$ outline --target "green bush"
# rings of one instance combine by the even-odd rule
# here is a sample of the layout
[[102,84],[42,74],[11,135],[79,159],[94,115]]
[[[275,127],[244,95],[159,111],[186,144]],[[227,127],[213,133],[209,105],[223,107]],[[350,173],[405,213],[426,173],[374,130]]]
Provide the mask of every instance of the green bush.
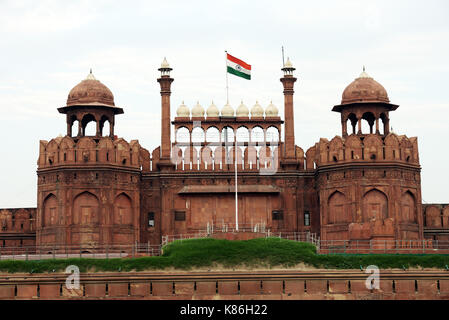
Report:
[[6,260],[0,261],[0,271],[13,273],[18,272],[44,273],[55,271],[64,271],[68,265],[75,265],[79,267],[81,272],[110,271],[124,271],[162,270],[169,268],[184,270],[191,270],[197,268],[210,268],[218,266],[229,268],[247,267],[251,268],[258,267],[270,268],[277,267],[290,268],[300,263],[317,268],[346,269],[358,269],[362,266],[375,265],[382,269],[390,268],[431,267],[444,269],[449,263],[449,255],[429,255],[379,254],[362,255],[342,254],[316,255],[316,247],[311,244],[276,238],[262,238],[244,241],[231,241],[207,238],[203,239],[178,240],[164,247],[162,256],[133,258],[95,259],[84,258],[70,259],[57,259],[34,261],[18,261]]

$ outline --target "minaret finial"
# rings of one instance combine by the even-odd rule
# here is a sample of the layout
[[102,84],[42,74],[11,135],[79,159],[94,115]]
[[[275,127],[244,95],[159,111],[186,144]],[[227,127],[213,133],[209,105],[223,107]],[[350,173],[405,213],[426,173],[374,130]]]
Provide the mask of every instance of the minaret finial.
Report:
[[363,65],[363,72],[365,72],[365,65]]
[[92,74],[92,68],[90,68],[90,74]]

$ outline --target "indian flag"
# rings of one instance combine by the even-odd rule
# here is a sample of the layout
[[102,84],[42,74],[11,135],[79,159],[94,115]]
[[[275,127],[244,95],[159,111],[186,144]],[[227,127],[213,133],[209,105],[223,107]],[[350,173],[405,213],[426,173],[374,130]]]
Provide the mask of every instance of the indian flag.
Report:
[[251,65],[250,65],[235,57],[229,54],[227,54],[227,72],[246,79],[250,80],[251,78]]

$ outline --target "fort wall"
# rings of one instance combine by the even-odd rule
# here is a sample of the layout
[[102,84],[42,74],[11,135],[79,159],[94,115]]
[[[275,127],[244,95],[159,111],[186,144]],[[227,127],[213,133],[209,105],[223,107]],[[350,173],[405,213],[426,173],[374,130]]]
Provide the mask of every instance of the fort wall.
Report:
[[437,271],[406,272],[392,271],[381,272],[380,288],[369,290],[365,284],[367,275],[359,271],[339,271],[318,270],[309,272],[273,271],[266,272],[202,273],[111,273],[81,274],[80,289],[67,289],[65,285],[66,274],[57,273],[50,275],[20,275],[0,274],[0,299],[31,299],[35,300],[48,299],[147,299],[164,300],[183,299],[206,300],[210,299],[231,300],[305,300],[309,299],[322,300],[449,300],[449,279],[447,274]]

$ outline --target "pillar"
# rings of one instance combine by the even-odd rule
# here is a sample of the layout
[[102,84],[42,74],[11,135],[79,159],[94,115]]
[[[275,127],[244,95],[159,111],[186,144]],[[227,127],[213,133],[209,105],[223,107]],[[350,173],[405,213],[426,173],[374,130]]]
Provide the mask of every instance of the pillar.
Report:
[[164,74],[157,80],[160,84],[161,88],[161,146],[161,159],[170,159],[171,140],[170,131],[170,125],[171,127],[170,118],[170,107],[171,83],[175,80],[170,77],[170,74]]
[[114,121],[113,119],[109,122],[110,128],[110,137],[113,138],[114,138]]
[[72,135],[72,125],[70,123],[69,118],[67,121],[67,136],[71,137]]
[[294,159],[296,152],[295,148],[294,125],[294,117],[293,102],[294,88],[294,84],[297,79],[293,75],[292,73],[286,74],[279,80],[283,83],[284,91],[284,116],[285,120],[284,124],[285,132],[285,151],[284,156],[288,159]]
[[342,116],[342,123],[341,121],[342,129],[342,137],[346,137],[347,135],[347,118],[346,121],[343,117],[343,113]]
[[390,131],[389,118],[386,118],[384,124],[384,134],[387,135],[391,132]]
[[357,134],[362,134],[361,126],[361,122],[362,120],[360,117],[358,120],[358,130]]

